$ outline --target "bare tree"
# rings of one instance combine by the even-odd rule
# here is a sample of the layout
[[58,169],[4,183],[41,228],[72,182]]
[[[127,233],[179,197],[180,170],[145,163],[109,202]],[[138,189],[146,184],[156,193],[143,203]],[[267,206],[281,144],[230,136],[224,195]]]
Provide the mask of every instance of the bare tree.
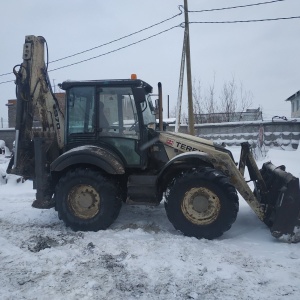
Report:
[[194,78],[193,85],[193,89],[192,93],[193,97],[193,109],[195,117],[195,122],[198,123],[202,123],[200,117],[204,112],[202,106],[203,99],[202,96],[202,89],[200,80],[196,81]]
[[229,81],[225,82],[224,82],[221,93],[220,98],[221,112],[224,113],[224,118],[225,116],[224,122],[228,122],[232,121],[237,108],[237,98],[236,91],[237,89],[234,77]]
[[203,90],[202,81],[193,79],[193,106],[196,123],[212,123],[236,121],[241,120],[243,115],[252,104],[253,95],[250,91],[246,91],[242,83],[238,84],[233,76],[230,81],[225,81],[218,96],[216,95],[215,80],[215,73],[213,79],[213,80],[207,89]]
[[249,108],[250,108],[253,103],[252,101],[253,99],[253,95],[251,91],[249,91],[245,90],[242,83],[240,83],[239,92],[239,105],[238,109],[240,112],[244,112]]
[[182,124],[186,124],[187,126],[188,122],[188,117],[186,112],[185,111],[182,113],[181,120]]
[[202,89],[203,91],[202,86],[200,80],[196,82],[194,79],[193,88],[194,113],[196,116],[196,121],[199,123],[215,122],[215,114],[218,110],[218,104],[215,97],[215,75],[213,81],[210,85],[208,89],[203,96]]
[[236,82],[234,77],[229,81],[224,83],[220,96],[221,110],[224,113],[225,119],[223,120],[227,122],[241,120],[243,113],[247,111],[247,110],[252,104],[253,95],[251,91],[245,90],[243,85],[241,82],[238,87]]
[[215,95],[215,74],[213,80],[212,84],[210,84],[207,94],[205,97],[205,99],[204,104],[207,115],[207,122],[212,123],[217,122],[216,113],[219,109],[219,105],[216,100]]
[[[180,124],[188,124],[188,120],[187,122],[188,118],[187,115],[185,111],[184,110],[181,114],[180,119]],[[171,118],[176,118],[177,108],[175,105],[171,110],[169,114]]]

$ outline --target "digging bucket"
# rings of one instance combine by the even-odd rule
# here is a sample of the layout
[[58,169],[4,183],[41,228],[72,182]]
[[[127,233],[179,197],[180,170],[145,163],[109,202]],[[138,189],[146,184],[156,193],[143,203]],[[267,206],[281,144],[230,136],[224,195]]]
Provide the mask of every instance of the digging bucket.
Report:
[[283,237],[287,238],[290,242],[300,242],[300,197],[299,178],[293,176],[292,174],[285,171],[285,166],[276,167],[270,162],[265,163],[260,171],[265,182],[268,191],[267,198],[265,219],[264,222],[268,225],[273,236],[277,238]]

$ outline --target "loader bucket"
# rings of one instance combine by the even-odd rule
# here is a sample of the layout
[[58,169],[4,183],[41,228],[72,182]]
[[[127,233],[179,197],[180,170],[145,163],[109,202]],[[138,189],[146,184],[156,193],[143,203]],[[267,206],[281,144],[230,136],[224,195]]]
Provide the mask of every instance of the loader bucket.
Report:
[[270,162],[264,164],[260,171],[265,182],[268,191],[266,197],[266,210],[264,222],[269,226],[272,235],[277,238],[283,237],[282,238],[289,242],[300,242],[300,197],[299,178],[294,177],[293,175],[285,171],[285,166],[276,167]]

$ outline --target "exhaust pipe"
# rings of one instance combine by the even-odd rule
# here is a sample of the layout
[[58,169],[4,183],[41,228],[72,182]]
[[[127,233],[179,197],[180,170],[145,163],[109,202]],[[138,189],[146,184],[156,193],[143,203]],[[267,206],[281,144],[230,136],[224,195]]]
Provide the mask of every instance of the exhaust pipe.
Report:
[[158,84],[159,106],[158,104],[159,112],[159,130],[162,131],[163,131],[163,109],[162,104],[163,106],[162,95],[162,85],[160,81]]

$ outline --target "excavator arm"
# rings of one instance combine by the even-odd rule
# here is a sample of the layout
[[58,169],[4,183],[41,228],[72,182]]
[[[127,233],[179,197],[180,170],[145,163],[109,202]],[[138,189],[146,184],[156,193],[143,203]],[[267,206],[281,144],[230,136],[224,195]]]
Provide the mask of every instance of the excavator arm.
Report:
[[58,157],[62,150],[64,145],[64,116],[52,91],[47,71],[48,64],[45,63],[45,46],[46,42],[44,37],[30,35],[25,37],[25,41],[23,51],[23,62],[19,65],[15,66],[13,71],[16,77],[16,94],[17,100],[15,152],[6,172],[22,176],[24,179],[32,179],[34,186],[37,190],[37,202],[49,201],[53,193],[53,189],[49,175],[49,167],[51,162]]
[[25,36],[25,41],[23,51],[23,63],[14,67],[14,73],[16,77],[16,94],[17,100],[16,123],[16,133],[14,161],[10,165],[8,172],[20,175],[26,178],[30,178],[34,177],[35,170],[34,147],[34,138],[48,138],[48,152],[50,156],[62,149],[64,144],[64,117],[59,107],[58,102],[54,95],[50,84],[45,61],[45,47],[46,41],[42,36]]

